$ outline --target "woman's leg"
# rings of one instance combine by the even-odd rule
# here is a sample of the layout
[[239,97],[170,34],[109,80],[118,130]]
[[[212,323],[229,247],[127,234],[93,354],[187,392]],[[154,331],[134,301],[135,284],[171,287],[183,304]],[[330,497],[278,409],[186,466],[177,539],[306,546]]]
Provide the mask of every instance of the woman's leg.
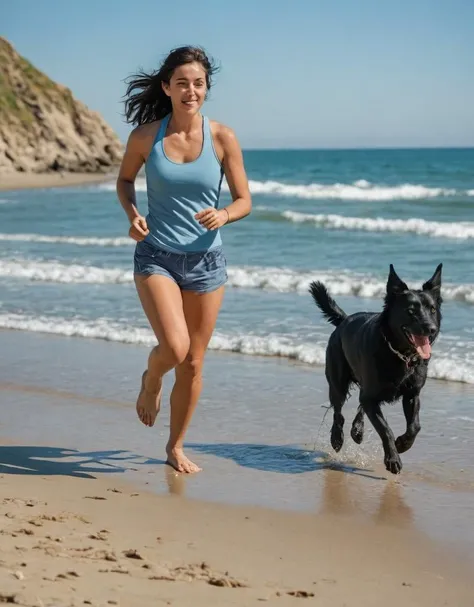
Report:
[[190,339],[183,308],[183,301],[179,287],[173,280],[168,277],[160,275],[152,275],[148,276],[136,274],[134,278],[137,290],[142,306],[159,344],[151,350],[148,360],[148,367],[142,377],[142,384],[136,407],[138,416],[143,424],[152,427],[160,407],[162,380],[164,374],[183,362],[189,350],[190,344]]
[[224,285],[213,292],[202,294],[189,291],[182,291],[183,309],[190,341],[190,346],[186,358],[178,364],[175,371],[176,379],[170,398],[171,406],[170,438],[167,447],[168,463],[180,472],[196,472],[201,469],[185,456],[183,450],[184,437],[200,395],[202,384],[202,369],[205,353],[213,332],[224,295]]

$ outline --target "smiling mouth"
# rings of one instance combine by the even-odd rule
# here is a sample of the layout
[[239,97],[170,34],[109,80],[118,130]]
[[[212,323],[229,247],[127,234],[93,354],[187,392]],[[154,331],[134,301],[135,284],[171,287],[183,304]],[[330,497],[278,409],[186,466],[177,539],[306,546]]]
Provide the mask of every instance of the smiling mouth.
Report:
[[428,336],[419,335],[413,334],[409,332],[404,328],[404,332],[409,342],[411,343],[418,354],[422,359],[429,359],[431,356],[431,342]]

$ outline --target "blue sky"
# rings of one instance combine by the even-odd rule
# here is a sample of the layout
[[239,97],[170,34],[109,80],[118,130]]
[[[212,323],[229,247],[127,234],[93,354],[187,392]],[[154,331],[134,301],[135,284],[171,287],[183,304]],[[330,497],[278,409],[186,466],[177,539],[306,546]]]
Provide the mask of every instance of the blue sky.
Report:
[[0,33],[12,42],[17,51],[57,81],[70,87],[75,96],[100,113],[125,141],[131,128],[123,122],[121,98],[125,90],[124,79],[139,68],[154,69],[169,49],[184,44],[200,44],[222,64],[205,111],[208,115],[234,128],[244,148],[288,147],[321,148],[458,146],[474,146],[474,0],[291,0],[241,0],[229,4],[222,0],[170,1],[81,0],[77,2],[58,0],[17,0],[3,4]]

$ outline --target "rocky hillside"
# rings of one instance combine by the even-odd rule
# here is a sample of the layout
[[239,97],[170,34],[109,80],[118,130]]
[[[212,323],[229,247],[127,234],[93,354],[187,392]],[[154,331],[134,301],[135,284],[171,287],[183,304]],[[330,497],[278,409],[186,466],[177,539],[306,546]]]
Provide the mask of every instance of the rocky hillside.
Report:
[[124,149],[117,136],[97,112],[91,110],[81,102],[75,99],[69,89],[54,82],[17,53],[10,43],[0,36],[0,173],[19,171],[39,173],[57,171],[86,172],[106,172],[119,163]]

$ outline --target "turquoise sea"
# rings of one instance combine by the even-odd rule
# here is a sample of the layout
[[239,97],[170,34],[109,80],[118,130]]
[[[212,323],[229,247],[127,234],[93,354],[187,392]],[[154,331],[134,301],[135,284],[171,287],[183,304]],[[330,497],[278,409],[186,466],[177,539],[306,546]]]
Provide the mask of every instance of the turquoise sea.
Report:
[[[417,285],[429,278],[439,262],[443,262],[444,322],[430,365],[430,377],[474,384],[474,149],[323,151],[300,150],[246,151],[245,160],[254,204],[251,216],[222,230],[229,271],[229,286],[213,340],[211,349],[294,359],[308,365],[322,365],[330,326],[323,321],[306,291],[311,279],[322,279],[345,311],[380,308],[390,262],[407,283]],[[2,192],[0,196],[0,327],[135,343],[150,344],[154,341],[137,299],[132,280],[133,242],[127,236],[128,224],[115,195],[115,182],[80,187]],[[146,214],[145,180],[139,177],[137,186],[140,208]],[[228,189],[224,187],[221,204],[229,203]]]

